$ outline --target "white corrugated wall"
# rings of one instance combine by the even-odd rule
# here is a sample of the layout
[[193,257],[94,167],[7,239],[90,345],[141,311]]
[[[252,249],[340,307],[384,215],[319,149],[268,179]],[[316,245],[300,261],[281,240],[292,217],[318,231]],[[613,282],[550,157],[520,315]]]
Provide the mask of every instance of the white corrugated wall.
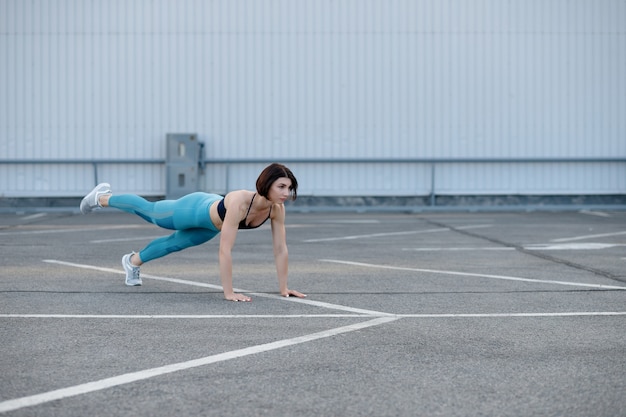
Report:
[[[626,157],[626,2],[622,0],[191,0],[91,0],[0,0],[0,160],[39,159],[165,159],[165,133],[194,132],[205,144],[208,158],[264,158],[275,160],[302,158],[415,158]],[[447,164],[436,167],[438,194],[626,194],[626,163],[564,164],[495,164]],[[303,195],[422,195],[430,193],[431,171],[428,165],[390,164],[294,164]],[[0,165],[0,196],[79,196],[94,185],[92,165]],[[110,181],[116,190],[161,196],[165,190],[165,166],[157,164],[117,165],[99,166],[98,177]],[[224,166],[209,166],[202,188],[221,193],[228,188],[252,187],[261,165],[232,165],[227,176]]]

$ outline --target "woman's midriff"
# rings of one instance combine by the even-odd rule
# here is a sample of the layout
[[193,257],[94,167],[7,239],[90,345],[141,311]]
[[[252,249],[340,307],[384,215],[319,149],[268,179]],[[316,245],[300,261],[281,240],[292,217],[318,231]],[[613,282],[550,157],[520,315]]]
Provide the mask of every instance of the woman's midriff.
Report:
[[213,224],[217,229],[221,231],[222,226],[223,222],[219,216],[217,208],[218,205],[220,200],[216,200],[218,201],[213,202],[209,208],[209,215],[211,220]]

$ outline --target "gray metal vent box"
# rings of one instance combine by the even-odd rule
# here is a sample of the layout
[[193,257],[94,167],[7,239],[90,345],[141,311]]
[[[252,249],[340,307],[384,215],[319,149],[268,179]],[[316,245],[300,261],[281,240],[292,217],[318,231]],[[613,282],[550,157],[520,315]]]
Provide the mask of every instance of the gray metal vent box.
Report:
[[199,191],[199,178],[204,161],[204,144],[198,141],[196,134],[189,134],[171,133],[166,135],[166,144],[167,148],[166,157],[166,199],[176,199],[193,192]]

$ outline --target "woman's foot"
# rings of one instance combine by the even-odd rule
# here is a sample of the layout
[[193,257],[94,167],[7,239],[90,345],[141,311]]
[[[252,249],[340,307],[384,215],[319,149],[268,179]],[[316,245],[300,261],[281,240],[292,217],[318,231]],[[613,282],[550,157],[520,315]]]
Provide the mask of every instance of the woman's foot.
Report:
[[99,200],[102,195],[112,194],[111,188],[110,184],[106,183],[100,183],[88,194],[84,197],[80,204],[80,210],[84,215],[98,209],[103,208]]
[[136,266],[131,263],[131,258],[134,252],[123,256],[122,260],[122,264],[126,273],[126,277],[125,282],[127,286],[142,286],[142,281],[140,275],[140,267]]

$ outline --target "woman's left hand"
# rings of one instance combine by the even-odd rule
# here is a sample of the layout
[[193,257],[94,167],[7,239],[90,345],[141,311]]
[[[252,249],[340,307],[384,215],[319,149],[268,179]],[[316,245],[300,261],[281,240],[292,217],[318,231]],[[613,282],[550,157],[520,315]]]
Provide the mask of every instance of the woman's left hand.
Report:
[[306,295],[295,290],[287,290],[287,291],[280,294],[284,297],[294,296],[300,298],[304,298],[308,297]]

